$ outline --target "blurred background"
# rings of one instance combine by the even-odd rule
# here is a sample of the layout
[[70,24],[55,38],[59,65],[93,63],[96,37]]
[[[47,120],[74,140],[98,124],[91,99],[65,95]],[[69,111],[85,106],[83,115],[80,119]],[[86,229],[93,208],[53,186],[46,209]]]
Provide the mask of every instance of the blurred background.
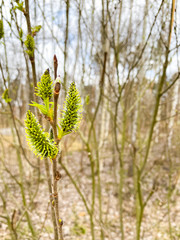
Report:
[[[118,0],[28,0],[22,1],[0,0],[0,147],[0,239],[23,239],[54,239],[46,171],[44,161],[37,158],[30,150],[25,140],[24,120],[27,109],[35,110],[29,105],[35,99],[34,88],[45,70],[49,68],[52,79],[54,79],[53,58],[55,53],[58,60],[58,71],[62,84],[59,102],[59,118],[70,82],[75,81],[81,97],[83,108],[83,117],[78,132],[67,136],[61,141],[61,158],[57,166],[63,176],[58,186],[60,203],[59,205],[60,215],[64,223],[63,228],[65,240],[100,240],[141,240],[180,240],[180,133],[180,119],[179,115],[180,105],[180,1],[140,0]],[[33,56],[29,56],[25,43],[28,33],[35,39],[35,48]],[[52,164],[49,160],[50,169]],[[42,115],[41,120],[45,122]]]

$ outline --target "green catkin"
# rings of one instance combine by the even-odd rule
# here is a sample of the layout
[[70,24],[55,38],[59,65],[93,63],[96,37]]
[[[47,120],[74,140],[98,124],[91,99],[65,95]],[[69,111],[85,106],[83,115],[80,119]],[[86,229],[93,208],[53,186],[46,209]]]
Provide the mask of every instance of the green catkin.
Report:
[[40,97],[43,99],[41,100],[50,99],[52,97],[53,93],[53,82],[51,78],[49,73],[49,69],[47,69],[42,76],[40,82],[39,81],[35,90],[36,92],[35,94]]
[[4,34],[3,22],[4,21],[0,20],[0,39],[3,38]]
[[74,82],[72,82],[69,88],[67,96],[65,101],[64,108],[61,121],[60,124],[63,134],[61,135],[65,135],[76,131],[79,127],[80,122],[82,117],[81,112],[82,107],[81,103],[81,99],[78,91]]
[[29,34],[28,34],[26,38],[25,42],[24,42],[27,49],[26,53],[27,52],[29,56],[29,57],[33,57],[35,46],[35,42],[33,37]]
[[9,96],[9,91],[7,88],[2,95],[2,99],[4,99],[6,103],[8,103],[12,101],[11,97],[10,99]]
[[46,157],[50,157],[48,158],[53,159],[57,156],[58,152],[58,149],[54,143],[54,141],[49,139],[49,134],[45,132],[42,130],[38,121],[34,115],[31,111],[27,111],[26,117],[25,120],[25,125],[26,137],[30,147],[36,155],[40,156],[41,158]]

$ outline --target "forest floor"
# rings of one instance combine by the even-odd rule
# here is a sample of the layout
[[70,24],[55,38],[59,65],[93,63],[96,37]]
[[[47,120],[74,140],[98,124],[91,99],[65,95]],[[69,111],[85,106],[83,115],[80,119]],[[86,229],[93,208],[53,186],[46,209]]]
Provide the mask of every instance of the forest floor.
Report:
[[[173,165],[171,178],[172,188],[171,193],[168,186],[169,182],[169,163],[164,157],[164,147],[160,145],[152,149],[152,155],[157,157],[153,165],[148,166],[150,170],[147,174],[146,180],[143,184],[143,190],[145,199],[151,189],[154,182],[156,182],[155,190],[145,209],[142,227],[142,239],[147,240],[180,240],[180,189],[179,168],[178,157]],[[0,191],[1,195],[0,206],[0,239],[3,240],[13,239],[10,234],[7,224],[7,216],[9,216],[9,220],[13,222],[13,227],[17,228],[18,240],[32,239],[24,214],[24,209],[20,185],[17,184],[16,180],[21,181],[18,163],[18,157],[17,144],[12,140],[12,136],[7,136],[3,134],[0,137],[1,148],[0,153]],[[28,211],[38,235],[37,239],[42,240],[48,240],[53,239],[53,229],[51,220],[49,196],[44,164],[43,160],[40,160],[40,176],[38,176],[37,171],[31,167],[22,157],[24,171],[23,184],[25,191]],[[59,185],[60,216],[64,223],[63,228],[65,240],[91,240],[90,220],[84,205],[80,197],[69,178],[59,165],[58,167],[62,175]],[[118,186],[115,182],[120,180],[114,178],[118,173],[118,169],[112,163],[112,153],[108,148],[101,153],[101,158],[103,162],[103,168],[101,172],[102,202],[103,222],[102,227],[104,234],[106,240],[120,240],[121,233],[120,232],[118,196]],[[90,165],[87,153],[83,151],[79,151],[79,146],[75,143],[63,157],[63,162],[66,166],[80,188],[86,199],[89,207],[91,204],[91,198],[92,182]],[[132,171],[129,164],[131,160],[128,154],[125,157],[125,175],[123,192],[124,194],[123,205],[125,240],[134,240],[136,229],[136,218]],[[94,217],[95,227],[95,239],[100,240],[99,206],[98,201],[97,186],[96,193]],[[37,163],[32,153],[27,149],[29,159],[34,159],[32,163]],[[170,235],[170,222],[171,224],[171,238]],[[170,197],[168,202],[168,195]]]

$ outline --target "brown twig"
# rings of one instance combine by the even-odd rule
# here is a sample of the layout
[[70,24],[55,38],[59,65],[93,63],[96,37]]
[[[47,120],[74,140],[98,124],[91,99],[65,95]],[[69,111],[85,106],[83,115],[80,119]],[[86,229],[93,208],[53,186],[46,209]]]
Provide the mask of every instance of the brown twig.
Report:
[[[38,167],[34,165],[34,164],[30,162],[26,155],[24,148],[23,148],[19,132],[17,127],[15,118],[12,106],[10,102],[8,102],[9,107],[10,109],[11,115],[13,122],[16,133],[18,139],[19,145],[26,160],[29,164],[31,166],[34,168],[38,169]],[[4,86],[6,90],[8,89],[6,83],[5,77],[3,71],[3,69],[0,61],[0,68],[2,76],[4,82]]]
[[58,78],[57,77],[57,71],[58,63],[56,55],[54,55],[54,79]]
[[63,237],[62,228],[63,222],[61,218],[60,220],[59,213],[59,202],[57,186],[57,182],[58,182],[60,178],[60,174],[57,170],[57,158],[53,159],[53,194],[54,204],[54,208],[56,219],[56,223],[58,227],[58,230],[60,238],[61,240],[65,239]]
[[[60,178],[60,174],[57,170],[57,157],[51,161],[53,161],[52,172],[53,170],[53,190],[52,188],[54,203],[54,208],[56,219],[56,223],[58,227],[58,230],[60,238],[61,240],[65,239],[63,238],[62,227],[63,223],[62,219],[59,218],[59,204],[57,186],[57,182],[58,182]],[[61,87],[60,82],[56,82],[55,84],[54,91],[54,112],[53,123],[52,125],[53,129],[54,139],[57,145],[58,145],[59,141],[57,134],[57,117],[58,99]],[[56,78],[57,74],[57,70],[58,62],[55,54],[54,56],[54,75]]]
[[[31,25],[29,11],[29,0],[25,0],[25,9],[24,13],[26,20],[28,30],[28,34],[32,36]],[[35,60],[35,55],[33,52],[33,56],[30,57],[29,55],[29,57],[31,64],[33,76],[33,82],[34,90],[36,86],[37,87],[36,71]],[[35,101],[38,102],[38,99],[36,95],[35,96]]]
[[46,158],[44,159],[45,163],[45,167],[47,176],[48,187],[50,196],[49,195],[51,206],[51,215],[54,228],[54,240],[58,240],[58,231],[57,227],[55,214],[53,206],[53,202],[52,189],[52,183],[51,179],[49,166],[48,159]]

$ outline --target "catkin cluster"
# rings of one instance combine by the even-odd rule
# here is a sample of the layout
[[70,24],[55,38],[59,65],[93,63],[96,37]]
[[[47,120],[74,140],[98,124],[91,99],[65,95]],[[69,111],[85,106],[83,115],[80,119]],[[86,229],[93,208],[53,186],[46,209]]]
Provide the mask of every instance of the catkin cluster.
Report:
[[[41,158],[46,157],[53,159],[57,156],[58,152],[57,146],[54,142],[53,137],[53,132],[49,135],[48,133],[41,129],[41,126],[36,118],[32,112],[28,111],[26,115],[25,122],[25,126],[26,136],[29,144],[31,148],[36,155],[41,156]],[[60,121],[56,126],[58,130],[58,141],[64,136],[72,132],[75,132],[79,127],[80,121],[82,117],[81,112],[82,109],[81,100],[79,93],[74,82],[73,81],[70,85],[66,99],[64,105],[64,109],[62,112],[62,117]],[[35,94],[43,100],[43,103],[41,104],[34,102],[30,105],[38,108],[43,115],[50,121],[52,126],[54,127],[54,118],[53,120],[54,112],[54,102],[48,101],[52,98],[53,92],[53,82],[49,73],[49,69],[47,69],[42,76],[40,81],[37,85],[35,90]],[[55,87],[57,83],[56,81]]]

